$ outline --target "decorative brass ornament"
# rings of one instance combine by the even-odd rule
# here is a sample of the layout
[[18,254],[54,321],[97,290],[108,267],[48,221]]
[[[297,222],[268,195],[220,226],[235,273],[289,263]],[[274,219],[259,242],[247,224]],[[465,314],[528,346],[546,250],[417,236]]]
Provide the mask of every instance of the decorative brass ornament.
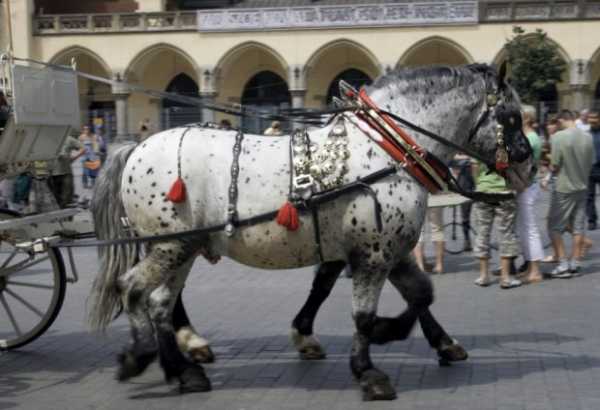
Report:
[[348,145],[347,133],[343,117],[340,116],[328,135],[326,140],[320,146],[315,143],[310,143],[306,133],[298,133],[293,136],[293,151],[294,157],[293,161],[294,173],[296,177],[303,176],[309,176],[324,189],[328,189],[341,185],[344,181],[344,177],[348,172],[347,160],[350,158],[350,152],[347,147]]

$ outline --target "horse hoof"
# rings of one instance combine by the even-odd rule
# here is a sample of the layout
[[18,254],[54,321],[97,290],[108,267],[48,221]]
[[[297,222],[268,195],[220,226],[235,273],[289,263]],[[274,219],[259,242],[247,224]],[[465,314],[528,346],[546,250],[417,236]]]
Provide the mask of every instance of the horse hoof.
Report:
[[326,354],[320,345],[312,345],[302,348],[299,353],[301,360],[322,360],[326,358]]
[[183,371],[179,377],[180,384],[179,385],[179,392],[181,393],[206,392],[212,390],[211,382],[206,375],[203,369],[199,366],[190,366]]
[[468,358],[468,354],[464,348],[454,339],[451,345],[446,345],[442,347],[438,350],[438,354],[440,361],[440,365],[442,365],[442,361],[446,366],[451,362],[459,361],[463,361]]
[[327,357],[325,351],[319,342],[317,338],[313,335],[302,335],[296,328],[292,328],[290,336],[293,343],[296,349],[299,353],[301,360],[321,360]]
[[388,376],[381,372],[375,369],[371,369],[364,372],[359,381],[363,395],[363,401],[372,401],[393,400],[398,397],[394,388],[391,384]]
[[215,356],[212,350],[209,345],[205,345],[205,346],[193,348],[188,351],[189,356],[195,363],[204,364],[213,363],[215,360]]
[[118,355],[117,360],[119,364],[116,377],[117,381],[125,381],[133,377],[140,375],[156,358],[156,353],[150,353],[138,355],[137,356],[132,352],[128,350]]

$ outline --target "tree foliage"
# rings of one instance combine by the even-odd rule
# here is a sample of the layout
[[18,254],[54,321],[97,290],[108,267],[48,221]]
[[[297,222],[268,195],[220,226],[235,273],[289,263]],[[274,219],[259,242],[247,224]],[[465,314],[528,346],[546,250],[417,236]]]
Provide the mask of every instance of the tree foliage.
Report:
[[508,60],[511,71],[511,83],[515,88],[524,102],[531,104],[537,103],[544,92],[550,87],[560,81],[563,73],[567,67],[560,55],[557,46],[549,41],[545,32],[539,28],[528,36],[520,26],[514,26],[513,31],[513,37],[506,42],[505,46],[508,56]]

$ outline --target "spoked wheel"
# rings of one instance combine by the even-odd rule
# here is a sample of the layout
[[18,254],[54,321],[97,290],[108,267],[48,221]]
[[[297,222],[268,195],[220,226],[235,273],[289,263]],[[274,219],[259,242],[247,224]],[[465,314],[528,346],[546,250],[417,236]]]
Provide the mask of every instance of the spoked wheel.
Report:
[[456,255],[461,253],[465,251],[465,244],[466,240],[461,222],[454,221],[444,225],[444,229],[445,251],[450,254]]
[[[14,349],[30,343],[44,333],[55,320],[62,306],[64,300],[67,280],[63,261],[60,251],[52,247],[45,253],[31,253],[15,247],[16,243],[26,239],[18,230],[0,231],[0,349]],[[7,210],[0,210],[0,220],[19,218],[19,214]]]

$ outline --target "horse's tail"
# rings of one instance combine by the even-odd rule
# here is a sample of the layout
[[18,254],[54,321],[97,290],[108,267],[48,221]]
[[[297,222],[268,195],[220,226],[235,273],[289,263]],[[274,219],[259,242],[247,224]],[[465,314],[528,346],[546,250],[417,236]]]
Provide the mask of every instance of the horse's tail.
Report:
[[[135,244],[123,244],[119,245],[100,246],[98,252],[100,260],[100,270],[94,281],[88,304],[88,322],[93,329],[102,330],[122,311],[122,304],[117,283],[118,278],[137,262],[139,255],[139,247]],[[126,163],[136,145],[131,143],[118,148],[109,156],[96,181],[94,192],[90,207],[93,217],[96,235],[98,239],[103,240],[126,238],[131,237],[123,225],[122,218],[126,216],[121,196],[121,178]]]

